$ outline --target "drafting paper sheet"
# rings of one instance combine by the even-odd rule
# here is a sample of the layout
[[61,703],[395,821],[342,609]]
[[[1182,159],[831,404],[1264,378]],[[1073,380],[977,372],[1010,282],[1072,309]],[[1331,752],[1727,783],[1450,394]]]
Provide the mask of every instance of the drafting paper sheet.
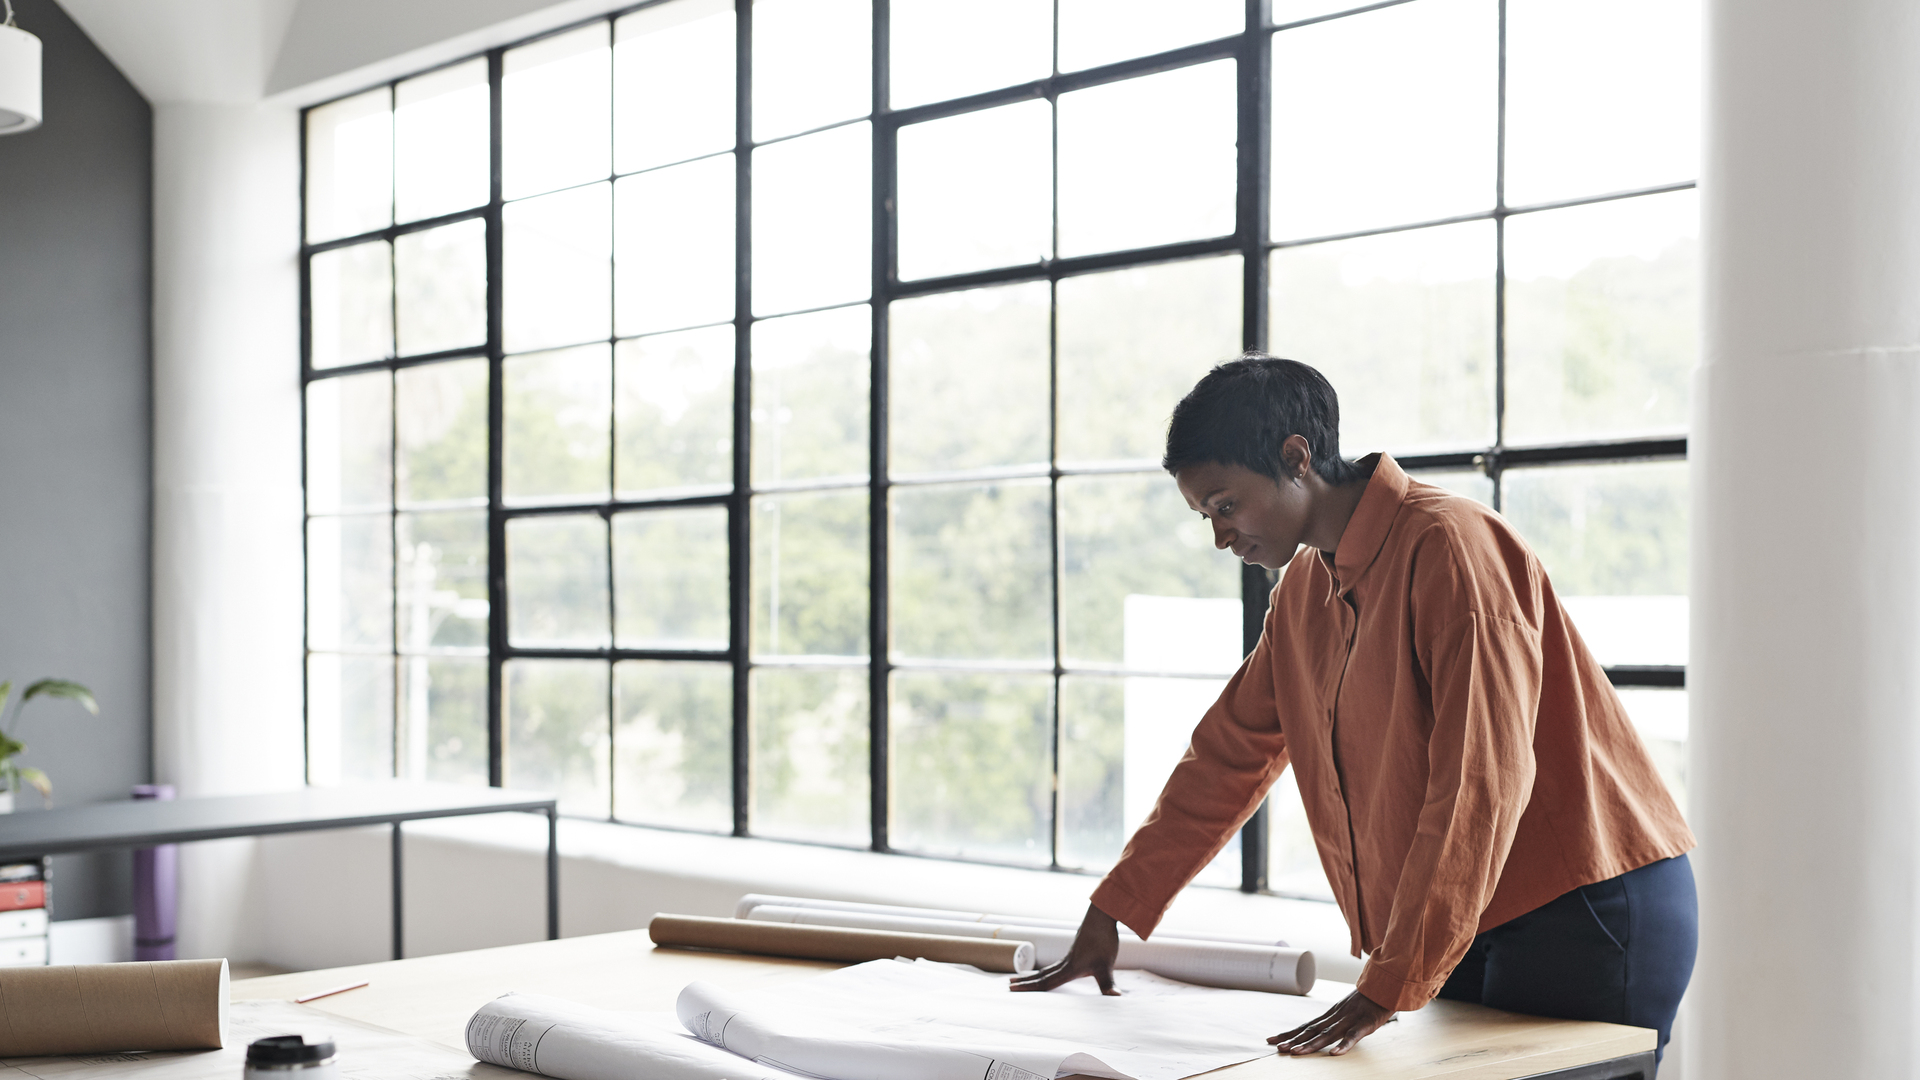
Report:
[[873,961],[733,999],[697,982],[682,993],[678,1012],[690,1030],[722,1046],[777,1060],[788,1068],[838,1080],[896,1080],[900,1077],[1011,1080],[1080,1074],[1137,1080],[1175,1080],[1274,1053],[1263,1040],[1320,1015],[1328,1003],[1298,997],[1191,986],[1142,971],[1115,972],[1123,997],[1102,997],[1089,979],[1049,993],[1010,993],[1006,977],[928,962]]
[[285,1001],[242,1001],[229,1004],[227,1039],[223,1050],[148,1052],[0,1059],[0,1080],[238,1080],[243,1074],[247,1044],[258,1038],[291,1033],[332,1035],[338,1048],[338,1071],[343,1080],[525,1080],[508,1070],[476,1062],[459,1050],[427,1040],[386,1030]]
[[613,1012],[541,995],[507,994],[484,1005],[468,1022],[466,1036],[470,1052],[483,1061],[565,1080],[796,1080],[792,1074],[703,1042],[681,1030],[669,1015]]

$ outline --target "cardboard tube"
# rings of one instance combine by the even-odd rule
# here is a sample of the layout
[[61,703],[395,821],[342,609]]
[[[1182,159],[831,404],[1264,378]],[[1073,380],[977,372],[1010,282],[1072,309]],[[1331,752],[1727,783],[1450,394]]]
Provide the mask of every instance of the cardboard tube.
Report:
[[225,959],[10,968],[0,969],[0,1057],[222,1048],[225,1037],[230,977]]
[[656,945],[719,949],[789,957],[856,962],[903,957],[972,965],[987,971],[1013,973],[1034,969],[1034,947],[1030,942],[753,921],[724,918],[658,914],[650,921],[649,934]]

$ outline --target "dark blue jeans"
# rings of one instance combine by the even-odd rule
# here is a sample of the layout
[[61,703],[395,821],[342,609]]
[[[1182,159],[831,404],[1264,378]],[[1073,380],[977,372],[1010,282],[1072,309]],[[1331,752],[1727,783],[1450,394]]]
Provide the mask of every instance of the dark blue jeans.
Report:
[[1684,854],[1566,893],[1547,904],[1478,935],[1438,996],[1531,1015],[1616,1023],[1657,1029],[1658,1051],[1662,1056],[1670,1037],[1675,1013],[1690,979],[1697,946],[1697,898],[1690,863]]

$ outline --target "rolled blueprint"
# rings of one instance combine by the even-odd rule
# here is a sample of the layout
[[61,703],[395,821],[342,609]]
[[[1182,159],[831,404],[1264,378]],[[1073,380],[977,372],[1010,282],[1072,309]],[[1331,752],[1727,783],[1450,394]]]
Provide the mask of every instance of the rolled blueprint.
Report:
[[[770,906],[825,909],[947,921],[972,922],[1077,930],[1079,924],[1071,921],[1022,916],[966,912],[908,906],[886,905],[750,893],[742,896],[736,906],[735,918],[745,919],[756,906]],[[1281,947],[1288,947],[1285,940],[1182,931],[1162,930],[1155,937],[1160,940],[1171,938]],[[1138,936],[1122,925],[1117,929],[1122,937]]]
[[[1189,940],[1143,940],[1130,936],[1120,938],[1116,967],[1147,970],[1161,976],[1198,985],[1293,994],[1306,994],[1315,982],[1315,961],[1310,951],[1265,946]],[[958,922],[825,909],[757,905],[744,921],[845,927],[894,932],[975,937],[1004,940],[1017,937],[1035,944],[1035,961],[1042,967],[1064,958],[1076,935],[1072,930],[971,922]]]
[[222,1048],[226,1033],[229,974],[225,959],[0,968],[0,1058],[65,1054]]
[[695,1037],[760,1064],[837,1080],[1042,1080],[1068,1075],[1122,1076],[1086,1053],[1061,1054],[1044,1049],[1000,1050],[980,1047],[795,1034],[780,1030],[764,1018],[745,1012],[721,992],[707,984],[695,981],[682,990],[676,1004],[676,1015]]
[[663,914],[655,915],[648,928],[655,945],[713,948],[769,955],[852,962],[903,957],[972,965],[986,971],[1012,973],[1034,970],[1036,963],[1035,947],[1026,939],[1003,934],[1001,940],[980,940],[990,935],[900,932],[883,928],[790,925],[792,920],[760,921]]
[[564,1080],[792,1080],[792,1075],[776,1068],[761,1066],[693,1037],[649,1027],[634,1017],[541,995],[507,994],[482,1006],[469,1020],[465,1033],[469,1052],[481,1061]]

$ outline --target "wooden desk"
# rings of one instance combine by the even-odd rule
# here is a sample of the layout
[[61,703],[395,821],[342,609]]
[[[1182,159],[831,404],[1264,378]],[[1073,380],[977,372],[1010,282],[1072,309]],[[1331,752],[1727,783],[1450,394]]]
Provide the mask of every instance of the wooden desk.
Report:
[[[365,979],[370,986],[311,1003],[317,1009],[462,1048],[466,1019],[483,1003],[509,990],[547,994],[615,1010],[671,1012],[680,989],[697,978],[737,992],[792,982],[839,964],[654,948],[644,930],[616,933],[245,980],[233,984],[234,1000],[285,999]],[[1527,1017],[1441,1000],[1393,1022],[1344,1057],[1264,1058],[1209,1074],[1223,1080],[1440,1078],[1447,1080],[1513,1080],[1550,1077],[1554,1080],[1652,1080],[1654,1031],[1626,1026]],[[1333,1003],[1351,987],[1322,981],[1311,996]]]
[[558,938],[557,801],[551,794],[438,783],[390,781],[332,788],[312,787],[269,794],[114,802],[0,816],[0,863],[31,857],[386,824],[391,830],[392,952],[396,960],[404,955],[402,907],[402,822],[512,811],[543,813],[547,818],[547,937]]

